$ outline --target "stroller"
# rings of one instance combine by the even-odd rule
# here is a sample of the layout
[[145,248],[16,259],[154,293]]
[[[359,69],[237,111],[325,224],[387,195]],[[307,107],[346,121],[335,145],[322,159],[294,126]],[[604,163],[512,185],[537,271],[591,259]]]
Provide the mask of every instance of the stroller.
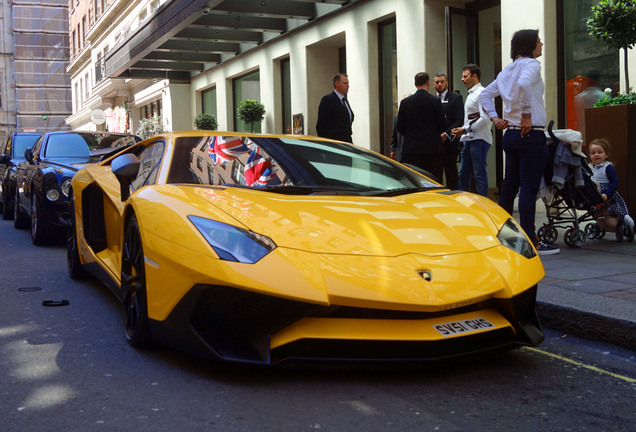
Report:
[[[580,132],[569,130],[552,131],[553,121],[548,125],[549,143],[549,162],[544,169],[545,195],[544,200],[548,222],[538,229],[537,235],[543,242],[554,243],[558,237],[557,228],[565,228],[564,241],[567,246],[579,248],[585,245],[587,239],[603,238],[606,232],[615,232],[618,243],[624,240],[634,242],[634,230],[619,216],[610,212],[608,204],[604,202],[596,184],[591,178],[593,174],[587,163],[586,157],[575,145],[575,140],[582,141]],[[580,228],[584,222],[588,222],[583,229]]]

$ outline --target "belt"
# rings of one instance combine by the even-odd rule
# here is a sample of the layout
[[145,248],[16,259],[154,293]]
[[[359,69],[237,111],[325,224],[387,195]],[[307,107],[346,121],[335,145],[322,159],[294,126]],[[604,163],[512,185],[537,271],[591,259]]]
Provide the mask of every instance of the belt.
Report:
[[[510,125],[509,124],[508,129],[515,130],[520,130],[523,128],[520,126],[514,125]],[[532,126],[531,129],[534,130],[545,130],[545,126]]]

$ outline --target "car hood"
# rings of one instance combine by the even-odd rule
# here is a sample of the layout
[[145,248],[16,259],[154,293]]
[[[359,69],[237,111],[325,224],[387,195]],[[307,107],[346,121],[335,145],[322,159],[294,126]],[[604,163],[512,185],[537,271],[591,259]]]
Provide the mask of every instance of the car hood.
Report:
[[95,162],[88,158],[61,158],[57,159],[47,159],[42,161],[42,163],[51,167],[54,168],[68,169],[73,171],[77,171],[85,166]]
[[396,256],[412,253],[436,256],[480,251],[501,245],[496,238],[498,227],[475,195],[445,191],[429,191],[390,197],[338,196],[313,195],[305,196],[292,196],[240,188],[190,188],[195,194],[253,231],[268,236],[280,247],[290,248],[319,253],[367,256]]

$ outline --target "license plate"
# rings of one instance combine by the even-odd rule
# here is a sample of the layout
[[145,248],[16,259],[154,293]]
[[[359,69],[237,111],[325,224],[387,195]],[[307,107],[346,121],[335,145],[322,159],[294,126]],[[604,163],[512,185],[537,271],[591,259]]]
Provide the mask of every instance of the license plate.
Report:
[[476,318],[474,319],[470,319],[439,324],[433,326],[434,329],[439,332],[442,336],[447,337],[479,331],[496,327],[495,325],[489,322],[484,318]]

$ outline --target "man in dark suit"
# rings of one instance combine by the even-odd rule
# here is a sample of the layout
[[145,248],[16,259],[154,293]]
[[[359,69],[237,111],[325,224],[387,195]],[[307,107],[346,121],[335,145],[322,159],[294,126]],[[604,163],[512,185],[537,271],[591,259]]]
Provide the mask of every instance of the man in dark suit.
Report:
[[334,76],[333,81],[334,91],[322,98],[318,110],[318,119],[316,125],[316,129],[318,136],[352,143],[352,123],[354,119],[354,114],[347,100],[347,95],[349,88],[349,80],[346,74],[340,73]]
[[399,109],[396,130],[404,136],[404,140],[402,148],[402,163],[415,165],[427,171],[434,176],[436,180],[441,182],[442,176],[443,147],[441,135],[445,128],[445,120],[440,101],[428,92],[430,85],[429,73],[421,72],[415,75],[415,85],[417,89],[416,93],[402,100]]
[[[397,131],[397,121],[398,115],[396,114],[393,119],[392,134],[390,142],[390,157],[398,162],[402,162],[402,154],[404,138],[402,134]],[[403,97],[403,99],[412,95],[408,94]]]
[[464,111],[463,97],[459,94],[448,90],[448,80],[446,74],[438,73],[434,79],[434,86],[437,92],[437,96],[441,101],[446,121],[445,126],[445,130],[441,137],[444,145],[443,168],[446,179],[446,185],[449,189],[456,190],[459,186],[458,178],[457,159],[459,152],[459,140],[455,138],[452,133],[452,129],[463,125]]

